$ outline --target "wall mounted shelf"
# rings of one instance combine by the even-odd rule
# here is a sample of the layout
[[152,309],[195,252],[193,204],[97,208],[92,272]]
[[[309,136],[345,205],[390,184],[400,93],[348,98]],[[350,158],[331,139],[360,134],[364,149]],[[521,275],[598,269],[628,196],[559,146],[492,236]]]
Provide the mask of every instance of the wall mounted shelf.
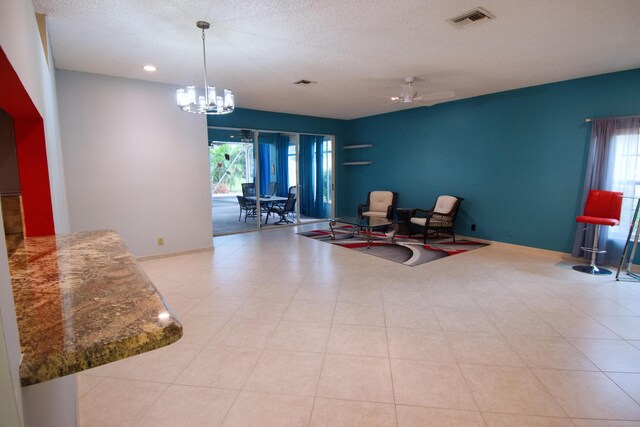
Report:
[[371,144],[359,144],[355,145],[349,145],[343,146],[343,149],[349,150],[350,149],[356,149],[371,148],[374,146]]
[[371,161],[350,161],[348,162],[343,162],[343,165],[346,166],[359,166],[370,165],[374,163]]

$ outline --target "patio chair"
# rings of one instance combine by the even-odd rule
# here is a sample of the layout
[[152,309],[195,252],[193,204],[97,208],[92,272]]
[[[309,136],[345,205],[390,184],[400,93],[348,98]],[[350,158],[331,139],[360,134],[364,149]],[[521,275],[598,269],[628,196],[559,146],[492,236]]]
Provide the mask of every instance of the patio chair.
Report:
[[277,182],[269,182],[266,194],[265,195],[271,196],[275,196],[277,191]]
[[455,235],[453,230],[459,206],[464,199],[459,197],[444,195],[438,197],[434,206],[431,210],[417,209],[412,210],[410,221],[410,234],[423,234],[423,242],[426,244],[427,235],[429,234],[429,230],[433,230],[438,238],[441,231],[451,235],[455,244]]
[[[295,213],[295,206],[297,194],[297,186],[293,186],[289,188],[288,198],[285,203],[280,205],[275,205],[270,208],[269,212],[277,213],[280,217],[279,221],[274,224],[293,223],[293,220],[289,218]],[[268,217],[265,222],[265,224],[268,220]]]
[[253,183],[241,183],[243,195],[245,197],[252,196],[256,196],[255,184]]
[[242,196],[238,195],[237,198],[239,206],[240,212],[238,221],[240,221],[242,216],[242,212],[245,212],[245,222],[246,224],[247,216],[252,217],[257,217],[257,211],[255,202],[249,200]]

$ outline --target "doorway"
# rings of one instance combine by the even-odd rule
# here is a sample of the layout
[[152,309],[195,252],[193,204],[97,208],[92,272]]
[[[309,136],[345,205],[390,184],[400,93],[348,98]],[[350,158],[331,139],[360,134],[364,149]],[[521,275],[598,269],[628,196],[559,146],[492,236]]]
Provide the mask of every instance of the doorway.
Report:
[[243,197],[243,183],[255,182],[254,130],[242,129],[209,129],[208,132],[211,196],[211,203],[214,235],[230,234],[247,231],[257,230],[257,219],[253,212],[240,209],[241,197]]
[[323,220],[334,214],[334,159],[333,155],[334,137],[330,135],[315,135],[286,132],[209,127],[209,136],[212,200],[213,235],[216,236]]

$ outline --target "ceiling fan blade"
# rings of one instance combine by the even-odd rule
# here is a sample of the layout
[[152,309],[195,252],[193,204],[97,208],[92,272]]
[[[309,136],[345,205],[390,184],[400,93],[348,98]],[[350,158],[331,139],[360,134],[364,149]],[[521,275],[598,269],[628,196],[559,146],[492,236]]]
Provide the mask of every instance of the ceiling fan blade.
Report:
[[427,94],[420,96],[421,100],[425,101],[440,100],[447,99],[455,97],[455,92],[451,90],[446,90],[448,91],[444,91]]
[[379,98],[383,98],[388,99],[393,98],[392,96],[384,95],[368,94],[366,94],[367,96]]

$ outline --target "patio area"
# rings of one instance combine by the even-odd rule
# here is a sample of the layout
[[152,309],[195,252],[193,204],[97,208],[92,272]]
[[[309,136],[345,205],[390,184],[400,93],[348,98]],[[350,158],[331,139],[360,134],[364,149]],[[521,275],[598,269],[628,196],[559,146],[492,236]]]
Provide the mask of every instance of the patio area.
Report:
[[[239,221],[239,214],[240,212],[236,194],[228,193],[230,194],[214,194],[212,200],[213,236],[220,236],[257,230],[257,217],[247,217],[245,224],[244,211]],[[281,227],[287,225],[294,225],[296,224],[272,224],[279,220],[279,215],[270,214],[269,223],[265,225],[265,214],[262,214],[259,218],[262,223],[262,227]],[[325,220],[324,219],[310,218],[300,215],[300,223],[303,224]]]

